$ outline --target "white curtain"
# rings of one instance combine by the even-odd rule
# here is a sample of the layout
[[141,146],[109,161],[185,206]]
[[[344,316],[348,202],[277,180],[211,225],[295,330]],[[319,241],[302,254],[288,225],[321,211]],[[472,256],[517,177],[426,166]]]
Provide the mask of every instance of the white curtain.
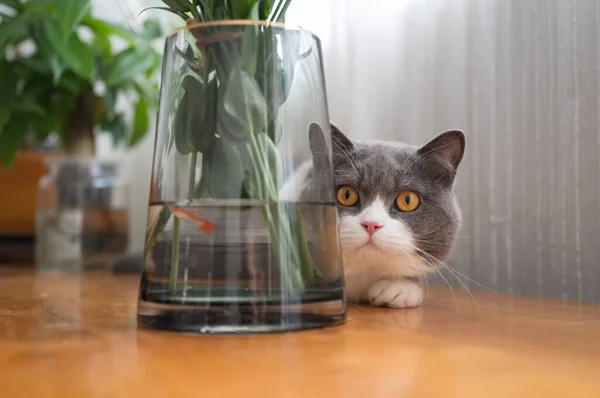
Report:
[[[467,148],[456,187],[465,219],[451,263],[456,270],[492,290],[584,300],[600,301],[600,0],[299,0],[291,6],[288,22],[302,25],[322,37],[331,119],[354,138],[392,139],[418,144],[447,129],[460,128],[467,133]],[[461,285],[452,275],[444,274],[455,286]],[[462,277],[467,286],[476,289],[477,285]]]

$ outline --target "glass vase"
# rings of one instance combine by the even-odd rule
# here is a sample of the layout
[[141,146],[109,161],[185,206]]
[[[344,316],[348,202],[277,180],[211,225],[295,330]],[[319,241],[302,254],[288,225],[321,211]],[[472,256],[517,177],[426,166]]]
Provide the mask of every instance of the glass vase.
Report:
[[[346,305],[331,161],[331,136],[319,39],[308,31],[260,21],[222,21],[189,25],[166,38],[153,165],[143,268],[138,302],[138,323],[141,327],[200,333],[240,333],[286,331],[337,325],[345,321]],[[312,177],[310,186],[304,183],[308,169]]]

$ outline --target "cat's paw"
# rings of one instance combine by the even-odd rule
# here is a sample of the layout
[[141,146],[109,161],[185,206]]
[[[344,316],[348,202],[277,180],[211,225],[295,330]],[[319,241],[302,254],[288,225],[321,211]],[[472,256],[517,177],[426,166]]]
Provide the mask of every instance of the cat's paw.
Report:
[[371,287],[368,292],[368,299],[370,304],[374,306],[385,306],[393,308],[404,308],[415,307],[421,304],[423,300],[423,290],[417,283],[407,280],[380,280]]

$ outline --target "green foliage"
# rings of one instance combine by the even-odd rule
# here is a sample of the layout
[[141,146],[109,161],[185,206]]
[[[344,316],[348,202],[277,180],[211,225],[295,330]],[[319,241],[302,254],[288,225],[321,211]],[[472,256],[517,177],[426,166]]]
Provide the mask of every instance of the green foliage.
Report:
[[167,9],[179,14],[183,13],[186,18],[194,18],[201,22],[238,19],[259,20],[283,22],[285,19],[285,14],[292,0],[162,0]]
[[[65,146],[69,143],[68,119],[76,104],[76,99],[86,95],[93,95],[94,105],[93,124],[111,133],[116,144],[136,145],[147,131],[153,107],[158,103],[158,89],[154,76],[161,64],[161,56],[152,48],[152,41],[162,36],[161,24],[154,20],[147,20],[139,31],[117,24],[95,18],[90,11],[90,0],[0,0],[10,10],[0,15],[0,84],[2,91],[0,98],[0,163],[7,164],[11,162],[16,152],[25,142],[45,140],[50,133],[57,133]],[[132,124],[126,123],[125,117],[115,106],[118,96],[131,95],[135,97]],[[35,49],[32,54],[22,54],[22,48],[33,42]],[[125,44],[125,49],[115,53],[114,44],[119,41]]]
[[[277,146],[281,133],[278,117],[279,110],[289,95],[296,65],[301,56],[299,31],[275,28],[267,24],[260,26],[230,25],[207,27],[190,30],[199,51],[193,51],[190,45],[177,51],[184,61],[182,69],[173,73],[173,79],[181,82],[182,94],[172,84],[166,88],[176,101],[168,105],[175,111],[175,119],[171,126],[171,140],[179,154],[191,157],[190,181],[194,181],[197,155],[202,155],[202,172],[200,180],[195,187],[191,182],[190,199],[209,197],[217,199],[259,199],[265,203],[263,212],[273,249],[280,258],[281,271],[290,290],[303,289],[305,283],[316,276],[299,215],[290,211],[278,199],[282,175],[282,162]],[[200,22],[240,19],[276,21],[283,21],[291,0],[163,0],[169,11],[176,13],[186,20],[193,18]],[[176,289],[178,257],[173,257],[170,290]],[[174,224],[173,253],[180,247],[177,238],[178,226]]]

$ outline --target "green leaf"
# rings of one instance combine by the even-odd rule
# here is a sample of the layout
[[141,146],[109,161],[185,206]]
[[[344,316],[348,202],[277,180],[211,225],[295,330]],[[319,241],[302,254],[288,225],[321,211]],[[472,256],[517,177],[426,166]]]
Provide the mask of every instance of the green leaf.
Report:
[[189,97],[184,94],[184,95],[176,110],[175,119],[173,126],[174,131],[172,133],[175,139],[175,144],[178,152],[184,155],[189,154],[192,150],[188,132],[188,128],[189,124],[188,119],[190,115],[188,114],[189,104],[188,106]]
[[81,21],[84,15],[90,11],[91,5],[89,0],[61,0],[55,4],[57,11],[56,15],[58,19],[60,32],[63,42],[67,42],[71,34],[74,32]]
[[20,0],[0,0],[0,4],[2,4],[10,7],[16,10],[21,10],[22,8],[22,4]]
[[96,67],[93,56],[89,47],[79,39],[77,34],[71,35],[67,43],[63,43],[60,34],[59,28],[53,20],[49,19],[44,19],[44,32],[49,42],[53,49],[62,61],[66,63],[77,75],[91,82],[94,78],[96,73]]
[[50,63],[51,67],[53,76],[53,82],[55,85],[59,82],[62,75],[64,69],[64,65],[59,61],[57,57],[53,56],[52,58],[51,56]]
[[122,114],[118,114],[110,120],[108,120],[101,124],[101,128],[106,131],[111,133],[115,144],[120,143],[125,137],[126,130],[124,117]]
[[274,4],[275,0],[263,0],[260,2],[259,13],[259,19],[263,20],[267,20],[272,9]]
[[[260,82],[264,82],[262,89],[268,105],[267,110],[270,125],[276,117],[279,109],[283,103],[287,100],[293,81],[296,65],[300,55],[300,37],[297,31],[287,31],[283,38],[283,50],[280,54],[276,50],[276,44],[273,40],[273,36],[265,34],[261,36],[258,59],[264,59],[267,61],[257,64],[256,80]],[[276,134],[269,129],[268,134],[274,139]]]
[[112,57],[112,46],[110,40],[110,35],[105,34],[102,32],[94,32],[94,38],[92,42],[93,47],[99,55],[106,59],[107,58]]
[[249,18],[251,10],[255,7],[258,12],[258,6],[261,1],[259,0],[236,0],[231,2],[232,19],[253,19]]
[[144,99],[142,97],[135,106],[134,119],[133,132],[128,146],[133,146],[137,144],[144,136],[147,132],[149,123],[148,122],[148,108],[146,103]]
[[117,88],[111,87],[107,87],[104,95],[105,107],[105,111],[108,113],[113,113],[115,109],[116,104],[118,97],[118,92]]
[[275,15],[275,20],[278,22],[284,22],[285,20],[286,13],[288,8],[291,3],[291,0],[283,0],[282,2],[282,6],[277,11]]
[[26,95],[22,95],[18,97],[13,109],[26,114],[32,113],[40,115],[45,115],[46,111],[43,107],[38,104],[34,97]]
[[163,0],[163,1],[167,6],[176,11],[186,12],[190,12],[192,7],[192,4],[185,0]]
[[149,38],[154,39],[158,38],[163,35],[163,31],[162,26],[159,21],[151,19],[147,19],[149,20],[144,21],[144,27],[149,37]]
[[155,64],[155,57],[151,48],[142,49],[134,48],[128,48],[115,56],[113,64],[109,69],[105,81],[108,86],[114,86],[130,80],[137,75],[145,72]]
[[59,87],[69,91],[69,92],[73,94],[77,94],[81,91],[82,87],[82,83],[80,79],[71,72],[67,73],[64,73],[61,78],[58,84]]
[[222,104],[222,108],[218,114],[218,118],[222,129],[220,132],[229,138],[242,139],[246,138],[253,132],[264,131],[266,126],[267,110],[267,104],[259,86],[255,80],[237,64],[232,70],[226,86]]
[[46,60],[41,57],[40,54],[36,54],[29,58],[20,58],[18,61],[25,67],[34,71],[38,73],[46,75],[49,71],[49,66]]
[[259,42],[258,41],[258,31],[256,26],[246,26],[242,40],[241,56],[242,56],[243,69],[251,76],[254,76],[256,69],[258,49]]
[[6,108],[0,108],[0,137],[2,134],[3,128],[6,124],[9,121],[11,112]]
[[219,20],[230,19],[226,16],[228,15],[228,11],[226,7],[222,6],[216,5],[214,9],[213,16],[214,14],[214,20]]
[[17,113],[13,113],[8,121],[4,126],[0,135],[0,163],[7,165],[11,164],[17,151],[21,146],[27,134],[30,120],[28,116]]
[[15,72],[11,64],[10,64],[3,59],[0,59],[0,86],[2,89],[2,93],[0,96],[0,109],[10,108],[13,104],[14,98],[15,100],[17,94],[18,76]]
[[207,188],[212,197],[219,198],[229,198],[233,199],[241,197],[243,191],[244,169],[241,161],[240,154],[236,147],[223,136],[215,140],[214,145],[209,154],[209,166],[210,172],[207,177]]
[[0,32],[0,54],[4,54],[4,49],[6,45],[16,37],[25,33],[27,26],[31,21],[34,17],[32,13],[27,10],[21,14],[16,15],[15,17],[7,21],[3,20],[1,25]]
[[182,85],[186,91],[177,109],[175,123],[175,142],[178,149],[182,154],[186,154],[192,151],[205,153],[210,149],[213,144],[215,138],[216,122],[215,108],[217,87],[214,79],[207,85],[203,85],[200,81],[193,77],[188,75],[183,80]]
[[140,38],[134,31],[118,24],[111,23],[106,21],[93,18],[87,15],[82,18],[82,23],[90,28],[94,33],[96,35],[100,34],[106,36],[114,35],[119,37],[127,42],[131,45],[137,47],[140,43]]

